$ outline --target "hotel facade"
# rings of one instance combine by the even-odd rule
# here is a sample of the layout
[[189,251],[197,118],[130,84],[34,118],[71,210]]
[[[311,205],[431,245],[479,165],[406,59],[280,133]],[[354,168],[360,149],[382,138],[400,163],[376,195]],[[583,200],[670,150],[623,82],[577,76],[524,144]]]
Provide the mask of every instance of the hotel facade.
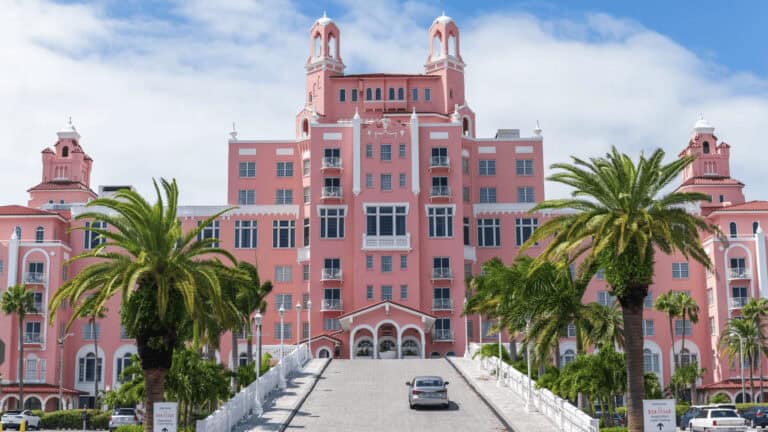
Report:
[[[429,28],[424,74],[344,74],[340,28],[328,17],[319,18],[310,29],[304,107],[295,117],[295,137],[283,140],[242,139],[233,130],[229,143],[227,205],[180,207],[179,218],[187,230],[224,207],[237,207],[203,230],[202,237],[217,239],[219,246],[258,266],[262,278],[274,282],[262,324],[263,343],[271,349],[309,339],[314,356],[353,359],[402,359],[463,355],[468,342],[494,342],[498,337],[488,332],[492,323],[477,316],[462,316],[466,277],[480,272],[482,263],[496,256],[510,264],[524,241],[550,215],[528,213],[544,196],[543,135],[538,127],[525,137],[516,129],[499,129],[494,137],[480,138],[475,135],[475,114],[466,97],[459,28],[451,18],[440,15]],[[47,303],[55,290],[87,264],[67,260],[103,241],[86,229],[90,222],[75,219],[88,201],[123,186],[102,186],[97,194],[89,181],[93,160],[85,152],[80,135],[71,123],[57,133],[55,144],[42,150],[42,180],[29,190],[28,204],[0,206],[0,292],[15,284],[25,284],[35,295],[36,309],[19,328],[16,316],[0,315],[0,411],[18,406],[18,345],[24,343],[25,407],[53,410],[59,404],[58,387],[62,382],[64,407],[92,405],[96,378],[101,392],[119,386],[119,375],[137,350],[120,325],[118,297],[108,303],[108,315],[94,326],[80,320],[65,334],[63,324],[72,312],[65,305],[49,327]],[[706,192],[713,200],[691,210],[707,217],[730,237],[727,243],[712,237],[701,238],[715,266],[711,272],[679,255],[657,255],[656,274],[645,312],[645,367],[667,385],[676,363],[672,347],[683,363],[695,360],[707,371],[700,381],[701,396],[721,393],[740,401],[739,366],[717,352],[719,332],[750,298],[768,296],[766,241],[761,226],[768,223],[768,202],[745,201],[742,184],[729,175],[730,146],[718,140],[710,123],[700,118],[679,155],[694,154],[699,157],[683,174],[679,190]],[[698,324],[676,320],[671,338],[665,316],[650,307],[657,295],[671,290],[688,291],[701,307]],[[611,304],[609,289],[598,273],[589,288],[585,300]],[[570,331],[563,338],[559,354],[564,364],[575,358],[576,346]],[[231,337],[223,335],[216,357],[228,365],[245,358],[231,359]],[[533,246],[527,253],[537,255],[542,246]],[[239,353],[244,353],[246,341],[240,337]],[[685,350],[679,349],[685,333]]]

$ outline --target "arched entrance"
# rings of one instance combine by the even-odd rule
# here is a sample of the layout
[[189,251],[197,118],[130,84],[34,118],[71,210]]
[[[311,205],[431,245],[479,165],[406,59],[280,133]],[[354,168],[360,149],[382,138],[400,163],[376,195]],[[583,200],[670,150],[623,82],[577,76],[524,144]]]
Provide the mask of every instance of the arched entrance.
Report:
[[397,340],[392,336],[380,336],[378,343],[378,351],[380,359],[393,359],[397,358]]
[[45,402],[45,407],[44,409],[46,412],[55,411],[59,409],[59,400],[57,396],[55,396],[48,398]]
[[329,350],[326,348],[321,348],[318,352],[317,358],[331,358],[331,354]]
[[751,402],[751,398],[749,394],[744,394],[740,392],[736,395],[735,399],[735,403],[747,403]]
[[351,344],[350,345],[350,359],[362,358],[363,359],[370,359],[374,358],[374,350],[375,330],[367,325],[360,325],[353,329],[350,335]]
[[42,410],[42,403],[40,399],[38,397],[34,396],[29,396],[25,401],[24,405],[24,409],[31,410]]
[[404,336],[401,349],[402,358],[406,359],[410,358],[414,359],[421,358],[421,347],[419,341],[416,337],[412,336]]

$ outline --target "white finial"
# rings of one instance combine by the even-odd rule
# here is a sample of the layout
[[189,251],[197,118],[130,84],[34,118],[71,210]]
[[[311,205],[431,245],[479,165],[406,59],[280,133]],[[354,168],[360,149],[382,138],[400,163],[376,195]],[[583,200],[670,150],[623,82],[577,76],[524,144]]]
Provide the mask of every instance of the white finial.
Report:
[[312,120],[316,122],[319,118],[319,116],[314,107],[314,105],[311,110],[311,116]]
[[238,136],[238,133],[236,129],[236,124],[234,121],[232,124],[232,130],[230,133],[231,139],[234,141],[236,141]]
[[417,117],[416,108],[417,107],[413,106],[413,109],[411,117],[412,119],[416,119]]
[[355,113],[353,117],[353,119],[359,120],[360,118],[359,114],[358,109],[359,108],[355,107]]
[[441,14],[441,16],[446,16],[444,9]]
[[454,111],[451,117],[452,122],[457,123],[460,121],[459,106],[458,104],[455,104]]
[[17,240],[19,239],[18,232],[15,228],[12,233],[11,240]]
[[323,13],[323,18],[327,18],[326,10],[324,10]]
[[68,116],[68,122],[67,120],[68,125],[72,126],[72,117],[70,116]]
[[534,129],[534,133],[536,136],[540,136],[542,132],[542,130],[540,127],[539,121],[537,119],[536,124],[536,128]]

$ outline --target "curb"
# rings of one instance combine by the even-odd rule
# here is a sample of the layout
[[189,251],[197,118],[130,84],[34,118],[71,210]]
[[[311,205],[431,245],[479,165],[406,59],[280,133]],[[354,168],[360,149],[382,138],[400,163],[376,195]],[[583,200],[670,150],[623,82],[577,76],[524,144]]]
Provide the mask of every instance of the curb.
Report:
[[453,368],[464,381],[485,404],[504,425],[508,430],[514,432],[516,431],[498,407],[491,401],[484,396],[472,381],[468,379],[449,357],[445,357],[445,359]]
[[315,375],[314,380],[309,388],[296,404],[292,407],[291,411],[285,421],[280,425],[279,432],[285,431],[292,421],[296,414],[301,408],[308,397],[313,391],[318,381],[332,361],[332,359],[328,359],[325,364],[317,374]]

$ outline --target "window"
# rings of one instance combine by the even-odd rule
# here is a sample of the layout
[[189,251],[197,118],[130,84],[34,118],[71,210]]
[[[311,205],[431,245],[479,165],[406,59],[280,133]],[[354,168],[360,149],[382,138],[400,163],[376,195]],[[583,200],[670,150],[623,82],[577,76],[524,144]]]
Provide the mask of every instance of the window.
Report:
[[366,299],[369,300],[373,300],[374,296],[373,289],[373,285],[367,285],[366,288]]
[[419,91],[418,93],[418,88],[412,88],[412,93],[411,97],[412,101],[418,101],[418,97]]
[[273,248],[291,248],[295,247],[295,220],[274,220],[273,225],[272,238]]
[[389,90],[389,100],[395,100],[395,88],[390,87]]
[[274,303],[274,310],[278,312],[281,306],[286,310],[291,310],[293,305],[292,298],[292,294],[275,294]]
[[277,162],[277,176],[280,177],[292,177],[293,175],[293,162]]
[[383,255],[385,256],[381,256],[381,272],[387,273],[392,272],[393,269],[392,256],[388,255]]
[[479,176],[494,176],[496,173],[496,160],[479,160]]
[[375,100],[379,101],[382,100],[382,92],[381,88],[376,88],[375,91]]
[[431,89],[429,88],[425,88],[424,91],[424,100],[428,102],[431,101]]
[[244,178],[251,178],[256,176],[256,162],[239,162],[239,177]]
[[453,237],[453,207],[428,207],[429,238],[448,238]]
[[303,190],[303,203],[306,204],[310,203],[311,201],[311,188],[309,187],[304,187]]
[[450,257],[433,257],[433,277],[436,278],[446,279],[447,278],[452,278],[450,266]]
[[710,335],[714,335],[716,334],[716,330],[714,317],[710,317],[709,319],[709,323]]
[[129,367],[132,363],[132,353],[126,353],[121,357],[116,358],[116,363],[118,382],[123,383],[132,379],[132,377],[128,376],[122,376],[123,371]]
[[684,331],[686,336],[692,336],[692,324],[690,320],[686,320],[677,319],[675,322],[675,336],[682,336]]
[[391,191],[392,189],[392,175],[390,174],[381,174],[380,179],[380,186],[382,191]]
[[3,273],[4,271],[4,261],[2,260],[0,260],[0,273]]
[[[697,355],[692,353],[686,348],[680,351],[679,356],[676,356],[676,364],[685,365],[695,363],[697,363]],[[745,358],[745,367],[749,367],[749,362]]]
[[41,313],[42,313],[44,309],[43,300],[43,293],[41,292],[32,292],[33,298],[33,307],[34,312]]
[[468,262],[467,261],[464,265],[464,271],[465,277],[468,276],[472,277],[472,263]]
[[448,177],[441,176],[439,177],[432,177],[432,186],[430,192],[431,196],[440,197],[446,197],[450,196],[450,189],[448,185]]
[[366,99],[367,101],[371,101],[373,99],[372,96],[372,90],[371,88],[367,88],[366,91]]
[[607,291],[602,290],[597,292],[598,295],[597,300],[598,303],[604,306],[610,306],[615,302],[616,298]]
[[538,226],[538,218],[516,218],[516,245],[520,246],[524,243],[530,238],[534,231]]
[[340,330],[341,328],[340,322],[338,319],[332,318],[324,318],[323,325],[323,330],[329,331],[333,331]]
[[341,102],[345,102],[346,100],[346,89],[343,89],[343,88],[339,90],[339,101]]
[[602,269],[598,269],[595,274],[596,280],[604,280],[605,278],[605,273],[604,269],[600,268]]
[[25,282],[30,283],[35,283],[39,284],[45,282],[44,263],[40,262],[29,262],[27,268],[28,272],[25,278]]
[[752,225],[752,233],[756,235],[759,228],[759,222],[755,221],[754,221]]
[[401,158],[405,158],[406,156],[406,144],[404,143],[400,143],[399,146],[399,157]]
[[40,226],[36,228],[35,235],[35,242],[38,243],[43,243],[44,239],[44,228]]
[[306,264],[302,265],[302,280],[305,281],[309,281],[310,279],[310,268],[309,264]]
[[729,276],[735,278],[744,278],[746,275],[746,258],[730,258]]
[[535,201],[534,194],[534,187],[517,187],[517,198],[518,202],[525,203],[531,203]]
[[96,380],[96,376],[102,377],[102,359],[99,357],[97,361],[96,355],[92,352],[89,352],[86,356],[78,359],[78,382],[92,382]]
[[302,296],[302,308],[306,311],[308,307],[308,303],[310,299],[310,294],[308,293],[303,293]]
[[451,310],[451,301],[450,288],[446,287],[438,287],[433,289],[433,310]]
[[655,334],[654,324],[654,320],[652,320],[644,319],[642,323],[642,333],[644,337],[649,336],[654,336]]
[[373,269],[374,261],[374,257],[371,255],[366,255],[366,268],[367,270],[371,270]]
[[406,235],[406,206],[366,206],[366,234],[370,236],[402,236]]
[[324,280],[341,280],[341,264],[340,258],[325,258],[324,261],[323,272],[322,272]]
[[400,285],[400,299],[402,300],[406,300],[408,297],[408,285],[407,285],[403,284],[405,285]]
[[707,304],[710,305],[714,304],[714,296],[713,289],[711,288],[707,288],[706,292],[707,296]]
[[469,218],[465,217],[464,219],[463,217],[463,239],[464,245],[470,245],[470,222]]
[[293,204],[293,191],[290,189],[276,189],[276,195],[275,204]]
[[100,339],[101,333],[100,328],[100,324],[96,323],[95,325],[91,323],[86,323],[88,324],[83,325],[83,340],[96,340]]
[[[197,240],[200,241],[208,240],[212,240],[210,244],[211,247],[219,247],[220,233],[220,224],[218,220],[214,220],[203,228],[197,235]],[[202,221],[197,221],[198,226],[202,225]]]
[[303,221],[303,246],[305,247],[309,246],[310,242],[310,219],[308,218],[304,218]]
[[434,338],[437,340],[447,340],[449,341],[453,339],[451,328],[451,322],[450,318],[439,318],[435,320],[434,327]]
[[660,365],[659,354],[653,352],[649,349],[643,349],[644,373],[660,373]]
[[235,248],[247,249],[257,248],[257,221],[243,220],[235,220]]
[[742,307],[747,304],[748,296],[748,291],[746,286],[732,286],[731,289],[732,298],[731,299],[732,304],[730,305],[733,307]]
[[358,89],[352,89],[351,92],[351,101],[354,102],[358,101]]
[[478,234],[478,247],[500,247],[500,219],[496,218],[492,219],[477,219],[478,226],[477,230]]
[[688,278],[689,273],[688,262],[676,262],[672,264],[672,275],[673,279],[684,279]]
[[719,202],[722,203],[725,201],[724,195],[722,194],[720,194],[719,197]]
[[279,265],[275,267],[275,282],[280,282],[287,283],[292,281],[292,266],[288,265]]
[[374,183],[373,176],[371,173],[367,173],[365,178],[366,182],[366,188],[370,189],[374,188]]
[[407,269],[408,265],[408,256],[406,255],[400,255],[400,269],[402,270]]
[[238,190],[238,205],[255,205],[255,190],[251,189],[246,190]]
[[710,146],[708,142],[706,141],[704,141],[703,144],[703,153],[705,154],[709,154],[710,152]]
[[27,321],[25,324],[24,343],[42,343],[41,330],[41,321]]
[[567,349],[563,354],[561,359],[562,367],[564,367],[575,360],[576,356],[574,351],[570,349]]
[[482,327],[481,329],[483,338],[488,338],[493,336],[497,333],[496,332],[492,332],[491,327],[492,329],[493,323],[493,322],[489,320],[484,320],[482,323]]
[[644,298],[643,306],[645,309],[649,309],[653,308],[653,296],[650,290]]
[[462,160],[462,173],[467,174],[469,173],[469,159],[465,157],[463,157]]
[[341,310],[341,288],[325,288],[323,296],[323,302],[321,310]]
[[341,208],[321,208],[319,209],[320,217],[320,237],[324,239],[339,238],[344,238],[345,232],[345,209]]
[[529,159],[523,159],[521,160],[516,160],[516,174],[519,176],[533,176],[533,160]]
[[390,285],[382,285],[381,288],[381,300],[384,301],[390,301],[393,299],[392,290],[392,286]]
[[400,87],[399,89],[398,87],[397,98],[399,100],[404,100],[404,88]]
[[380,160],[383,161],[391,161],[392,159],[392,148],[391,144],[381,144],[380,147]]
[[737,238],[738,234],[737,233],[737,226],[735,222],[731,222],[729,225],[730,237],[733,238]]
[[473,321],[469,320],[467,320],[467,327],[466,329],[467,333],[466,337],[469,338],[473,337]]
[[496,198],[496,187],[480,187],[480,203],[496,203],[497,199]]
[[[106,222],[98,221],[92,222],[85,222],[84,241],[84,249],[92,249],[106,242],[106,239],[97,232],[90,230],[89,228],[97,229],[106,230],[107,226]],[[17,228],[17,236],[21,238],[20,232],[20,228]]]
[[311,160],[309,159],[304,159],[302,162],[303,172],[303,176],[310,176],[311,172]]
[[275,339],[283,340],[289,340],[293,339],[292,332],[292,323],[283,323],[282,328],[281,327],[281,323],[278,322],[274,324],[274,335]]
[[406,173],[400,173],[399,176],[399,185],[402,189],[403,188],[407,187]]

